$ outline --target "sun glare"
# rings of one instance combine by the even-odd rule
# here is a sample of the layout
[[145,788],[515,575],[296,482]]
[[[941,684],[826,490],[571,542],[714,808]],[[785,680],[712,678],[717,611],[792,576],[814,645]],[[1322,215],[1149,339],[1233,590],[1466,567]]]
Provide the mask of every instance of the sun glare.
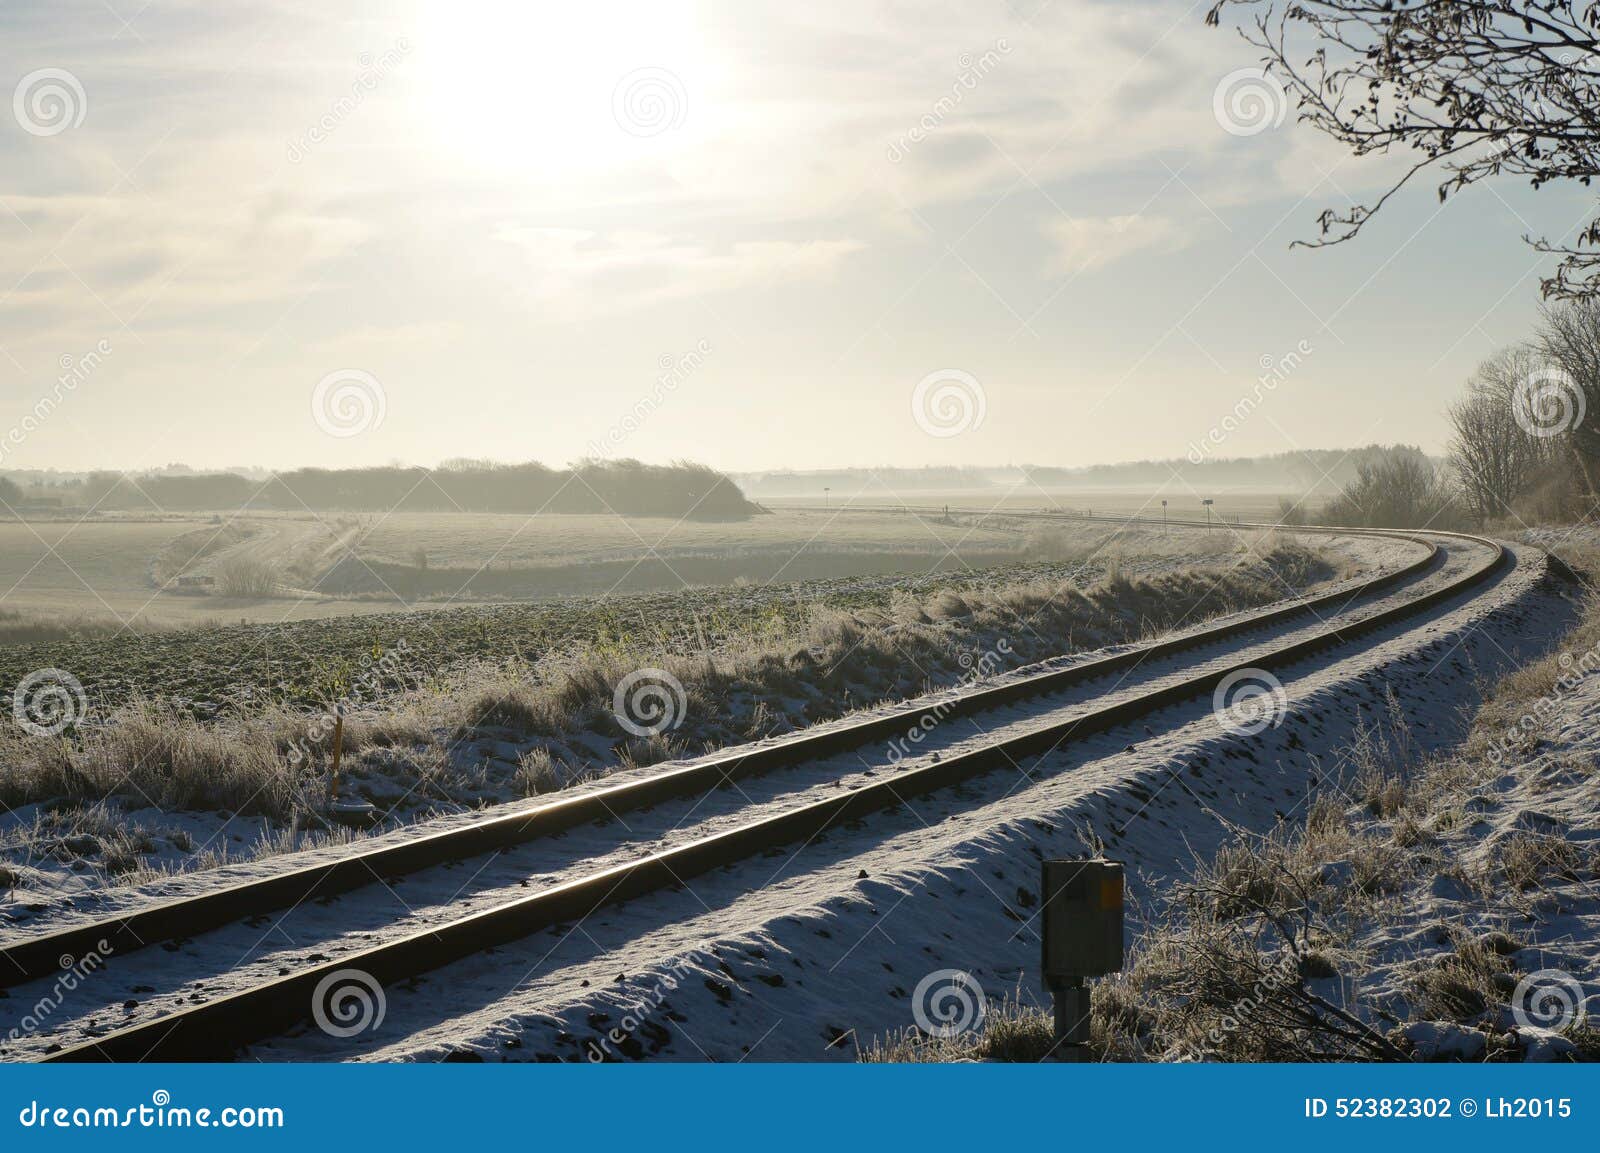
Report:
[[696,137],[692,126],[698,111],[680,77],[706,74],[691,4],[640,0],[583,4],[522,3],[493,0],[430,0],[423,9],[417,48],[425,70],[426,116],[443,148],[465,165],[515,174],[534,181],[569,180],[684,150]]

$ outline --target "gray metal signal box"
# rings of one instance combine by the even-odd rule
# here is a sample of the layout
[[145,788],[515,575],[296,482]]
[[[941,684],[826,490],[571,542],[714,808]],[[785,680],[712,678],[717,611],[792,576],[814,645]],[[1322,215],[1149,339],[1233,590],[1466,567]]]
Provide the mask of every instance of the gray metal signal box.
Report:
[[1091,1001],[1086,979],[1119,971],[1123,964],[1123,911],[1124,877],[1122,863],[1099,860],[1049,860],[1042,862],[1042,972],[1054,1002],[1055,1060],[1079,1062],[1089,1060],[1091,1035]]
[[1042,972],[1048,988],[1057,989],[1079,984],[1086,978],[1101,976],[1122,970],[1124,956],[1123,937],[1124,875],[1122,863],[1098,860],[1048,860],[1043,862],[1043,949]]

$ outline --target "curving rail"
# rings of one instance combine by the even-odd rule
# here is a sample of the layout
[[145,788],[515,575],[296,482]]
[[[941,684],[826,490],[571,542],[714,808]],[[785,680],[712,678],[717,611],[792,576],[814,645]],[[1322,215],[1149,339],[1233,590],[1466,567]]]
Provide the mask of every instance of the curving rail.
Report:
[[[343,968],[359,968],[384,984],[406,979],[545,928],[582,918],[600,907],[676,886],[684,880],[781,845],[809,840],[835,825],[949,786],[1212,691],[1240,667],[1230,663],[1109,705],[1092,705],[1051,723],[897,773],[892,777],[558,884],[519,899],[130,1026],[52,1054],[46,1060],[176,1060],[228,1056],[245,1043],[281,1032],[308,1017],[317,985]],[[0,983],[10,984],[55,972],[58,957],[115,934],[120,949],[191,935],[256,913],[549,835],[588,821],[713,788],[750,775],[825,757],[903,734],[907,722],[927,716],[931,706],[910,707],[755,749],[736,750],[692,764],[396,844],[365,848],[340,858],[23,940],[0,949]],[[1326,607],[1383,592],[1440,564],[1441,549],[1415,533],[1294,526],[1294,531],[1399,537],[1425,546],[1423,558],[1355,585],[1197,632],[972,692],[939,705],[939,718],[964,716],[1137,667],[1144,661],[1216,643]],[[1512,555],[1498,542],[1464,534],[1432,533],[1485,547],[1489,559],[1423,593],[1252,657],[1249,667],[1275,670],[1418,615],[1495,578],[1512,564]]]

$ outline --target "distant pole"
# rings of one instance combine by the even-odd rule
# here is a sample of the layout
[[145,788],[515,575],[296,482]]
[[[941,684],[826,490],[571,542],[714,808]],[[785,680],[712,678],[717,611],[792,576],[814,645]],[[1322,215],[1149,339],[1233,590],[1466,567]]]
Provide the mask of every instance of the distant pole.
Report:
[[1167,509],[1168,501],[1164,498],[1161,502],[1163,513],[1163,536],[1166,536],[1168,531],[1167,520]]
[[1215,501],[1210,498],[1203,498],[1202,503],[1205,508],[1207,517],[1207,522],[1208,530],[1211,526],[1211,508]]
[[826,486],[824,487],[825,503],[825,508],[830,507],[829,495],[831,491],[830,487]]

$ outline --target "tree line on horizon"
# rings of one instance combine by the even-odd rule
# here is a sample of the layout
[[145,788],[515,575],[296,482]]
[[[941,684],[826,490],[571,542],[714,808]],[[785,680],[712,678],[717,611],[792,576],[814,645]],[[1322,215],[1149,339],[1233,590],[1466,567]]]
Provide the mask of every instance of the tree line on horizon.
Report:
[[[396,466],[342,469],[300,468],[257,479],[230,472],[180,474],[94,471],[74,484],[49,487],[48,494],[59,501],[101,510],[130,511],[221,511],[248,508],[287,510],[490,512],[529,514],[544,512],[668,516],[710,520],[742,518],[760,511],[727,476],[707,466],[687,461],[655,466],[626,458],[613,461],[587,460],[561,470],[533,462],[502,464],[484,461],[454,461],[435,468]],[[25,490],[7,480],[15,500],[5,500],[11,506],[27,498]]]

